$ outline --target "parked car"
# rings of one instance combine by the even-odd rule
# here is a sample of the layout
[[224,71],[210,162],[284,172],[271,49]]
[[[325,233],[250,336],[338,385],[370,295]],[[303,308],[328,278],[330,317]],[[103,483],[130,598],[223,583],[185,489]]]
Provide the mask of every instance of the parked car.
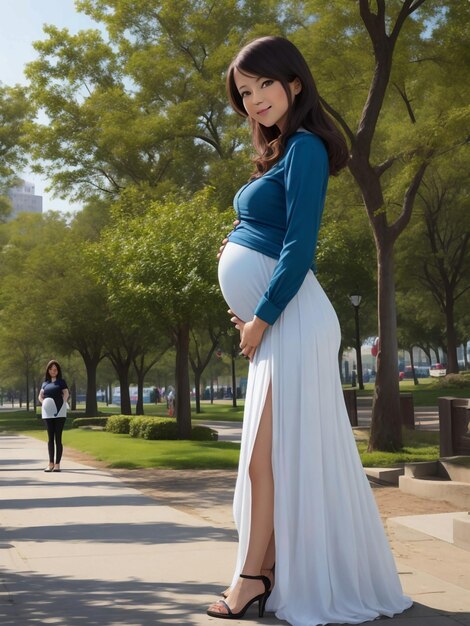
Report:
[[446,366],[440,363],[435,363],[437,364],[432,365],[429,372],[430,376],[435,377],[440,377],[445,376],[447,372],[446,370]]

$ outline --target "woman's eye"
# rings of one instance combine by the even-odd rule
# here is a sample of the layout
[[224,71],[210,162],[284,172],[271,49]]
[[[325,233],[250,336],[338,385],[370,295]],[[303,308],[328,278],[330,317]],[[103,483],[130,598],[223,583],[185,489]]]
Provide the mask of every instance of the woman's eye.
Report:
[[263,81],[262,85],[263,89],[264,87],[268,87],[272,85],[274,81],[270,79]]
[[248,91],[244,91],[240,93],[240,95],[242,99],[245,98],[248,94],[249,96],[249,92]]

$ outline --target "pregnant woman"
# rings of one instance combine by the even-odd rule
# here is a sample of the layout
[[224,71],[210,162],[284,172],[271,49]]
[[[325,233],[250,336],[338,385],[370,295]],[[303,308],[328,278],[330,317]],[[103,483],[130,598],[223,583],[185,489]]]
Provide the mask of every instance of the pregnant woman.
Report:
[[49,463],[44,472],[61,472],[60,465],[63,449],[62,438],[62,434],[66,419],[67,409],[67,400],[69,396],[69,392],[66,381],[62,377],[61,367],[57,361],[53,360],[47,364],[45,378],[38,396],[39,401],[42,405],[41,413],[48,432],[48,443]]
[[322,109],[311,72],[296,46],[281,37],[262,37],[244,47],[229,67],[227,81],[229,97],[234,110],[249,119],[256,154],[254,175],[236,194],[235,205],[239,222],[222,251],[219,266],[220,286],[240,333],[242,353],[250,359],[238,477],[234,496],[234,512],[239,538],[238,553],[233,580],[223,599],[206,611],[215,618],[240,619],[251,604],[258,602],[260,617],[266,608],[293,626],[313,626],[334,623],[356,624],[401,612],[412,604],[404,595],[372,494],[360,461],[344,403],[338,365],[340,330],[336,314],[315,276],[314,258],[329,174],[335,174],[347,164],[347,147],[341,134]]

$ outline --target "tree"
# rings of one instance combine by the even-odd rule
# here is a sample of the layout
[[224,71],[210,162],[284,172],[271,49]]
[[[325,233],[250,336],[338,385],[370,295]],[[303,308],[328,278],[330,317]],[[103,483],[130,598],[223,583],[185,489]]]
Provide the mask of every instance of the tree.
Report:
[[121,217],[117,213],[114,225],[105,231],[101,243],[101,263],[99,271],[108,286],[110,297],[118,304],[124,297],[127,303],[133,302],[135,308],[153,311],[160,326],[171,339],[175,347],[176,408],[179,437],[189,439],[191,431],[191,419],[189,371],[189,348],[191,328],[199,328],[214,317],[213,310],[224,306],[218,287],[216,275],[217,267],[215,256],[220,239],[230,223],[230,215],[219,212],[212,199],[210,190],[204,190],[189,198],[184,195],[149,205],[144,213],[135,218]]
[[[106,336],[107,311],[101,288],[96,282],[84,257],[85,241],[67,223],[65,217],[52,213],[45,215],[22,215],[7,226],[10,235],[3,249],[3,263],[0,269],[0,278],[4,274],[3,285],[9,283],[12,288],[0,293],[5,300],[4,311],[12,311],[12,329],[18,318],[29,320],[29,333],[37,338],[38,345],[42,347],[42,352],[53,350],[67,356],[76,349],[82,357],[87,371],[87,388],[86,415],[97,415],[96,384],[96,367],[104,355],[104,340]],[[15,335],[19,338],[21,325]]]
[[447,369],[449,373],[458,373],[457,351],[458,339],[465,335],[463,327],[458,328],[461,317],[456,315],[456,307],[460,306],[461,312],[468,310],[470,293],[470,222],[468,218],[468,186],[464,168],[469,159],[453,154],[450,162],[437,164],[426,176],[419,197],[418,211],[399,248],[399,258],[401,266],[399,273],[400,289],[421,290],[431,295],[443,318],[446,339]]
[[242,145],[249,143],[247,130],[227,108],[223,75],[243,36],[255,34],[261,23],[269,30],[282,19],[277,9],[281,3],[264,0],[244,2],[242,7],[230,0],[195,3],[188,0],[181,2],[139,0],[131,3],[120,0],[86,0],[76,3],[78,7],[105,27],[106,33],[95,30],[82,31],[75,35],[50,25],[44,28],[47,39],[34,43],[39,57],[27,67],[26,73],[30,81],[32,99],[49,117],[48,124],[35,124],[32,135],[36,168],[46,174],[55,190],[67,196],[82,199],[98,195],[116,197],[129,185],[141,186],[147,196],[156,199],[181,187],[194,191],[209,183],[215,187],[220,207],[226,207],[231,200],[239,182],[244,181],[250,168]]
[[351,176],[347,172],[332,182],[332,188],[328,196],[319,237],[317,252],[318,277],[332,303],[339,318],[342,334],[341,356],[344,348],[355,346],[355,328],[353,308],[349,296],[356,292],[362,296],[363,302],[361,309],[361,333],[364,338],[376,335],[377,323],[376,310],[374,304],[376,300],[376,269],[374,261],[374,247],[367,218],[363,213],[357,210],[361,203],[361,199],[355,187]]
[[220,307],[218,312],[226,314],[222,317],[220,326],[216,329],[211,325],[207,328],[200,330],[192,329],[189,354],[189,359],[194,376],[195,395],[196,407],[196,413],[201,413],[201,378],[204,371],[208,365],[219,343],[221,338],[226,333],[227,319],[226,311],[221,311],[222,307]]
[[[450,106],[447,94],[445,100],[437,87],[423,97],[423,84],[428,84],[431,70],[436,76],[436,67],[429,68],[433,61],[424,62],[432,52],[446,59],[446,48],[440,42],[429,41],[425,34],[430,25],[429,19],[436,20],[445,29],[452,18],[449,7],[427,0],[428,13],[416,14],[426,0],[405,0],[398,2],[359,0],[354,7],[352,3],[330,3],[326,9],[317,1],[307,2],[307,9],[319,18],[298,36],[303,45],[323,29],[329,38],[320,37],[316,45],[310,47],[309,56],[317,54],[328,58],[320,72],[320,77],[332,84],[323,91],[325,108],[337,121],[349,140],[351,151],[349,169],[360,190],[375,240],[377,260],[379,334],[380,340],[369,449],[393,450],[401,448],[401,424],[399,400],[396,315],[393,259],[395,242],[409,222],[419,187],[425,172],[439,146],[459,143],[453,132],[464,108],[464,100],[458,91]],[[365,56],[363,51],[367,45],[373,54]],[[364,78],[364,68],[370,78],[369,84]],[[403,112],[397,123],[397,109]],[[429,108],[432,95],[434,111]],[[346,85],[338,96],[339,86]],[[330,81],[334,70],[336,80]],[[459,43],[465,37],[460,32]],[[337,54],[327,55],[334,49]]]
[[30,102],[26,96],[24,88],[18,86],[14,87],[8,87],[0,84],[0,222],[4,221],[10,212],[11,206],[6,193],[9,188],[17,182],[17,173],[25,163],[25,150],[27,146],[28,134],[27,129],[33,115],[33,109]]

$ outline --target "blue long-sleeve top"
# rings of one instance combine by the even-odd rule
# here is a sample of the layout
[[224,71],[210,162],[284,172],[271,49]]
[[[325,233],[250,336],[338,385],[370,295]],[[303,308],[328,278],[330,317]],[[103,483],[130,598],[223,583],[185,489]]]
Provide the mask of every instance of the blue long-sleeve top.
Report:
[[316,271],[314,259],[327,187],[329,172],[328,156],[324,142],[317,136],[307,131],[298,131],[288,139],[283,156],[268,172],[244,185],[235,195],[234,204],[240,223],[228,237],[230,241],[254,250],[278,260],[268,287],[257,306],[254,314],[269,324],[273,324],[300,288],[309,270]]

